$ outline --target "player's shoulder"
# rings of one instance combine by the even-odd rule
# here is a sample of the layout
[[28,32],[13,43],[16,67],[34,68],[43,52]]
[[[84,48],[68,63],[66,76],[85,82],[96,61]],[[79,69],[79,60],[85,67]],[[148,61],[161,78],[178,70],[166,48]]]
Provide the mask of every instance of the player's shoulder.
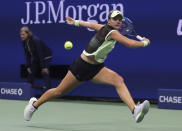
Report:
[[121,38],[122,40],[124,36],[117,30],[113,29],[115,30],[111,30],[110,35],[109,35],[111,39],[113,39],[117,41],[121,40]]

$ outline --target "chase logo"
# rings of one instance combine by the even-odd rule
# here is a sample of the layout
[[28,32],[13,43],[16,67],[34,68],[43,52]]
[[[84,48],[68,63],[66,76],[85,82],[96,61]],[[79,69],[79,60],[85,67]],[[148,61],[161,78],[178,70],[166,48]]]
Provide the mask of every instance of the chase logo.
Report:
[[182,109],[182,89],[158,89],[158,106],[159,108],[168,109]]
[[159,96],[159,102],[166,103],[172,103],[181,104],[182,102],[182,97],[180,96]]
[[18,90],[18,94],[20,97],[23,93],[23,91],[20,87]]
[[9,99],[22,100],[29,100],[29,99],[37,94],[39,90],[37,90],[33,88],[32,88],[31,84],[27,83],[23,83],[9,82],[0,82],[0,100],[1,98],[5,99]]
[[3,95],[15,95],[22,96],[23,92],[23,91],[20,87],[19,89],[13,88],[1,88],[0,92],[1,91],[0,93]]

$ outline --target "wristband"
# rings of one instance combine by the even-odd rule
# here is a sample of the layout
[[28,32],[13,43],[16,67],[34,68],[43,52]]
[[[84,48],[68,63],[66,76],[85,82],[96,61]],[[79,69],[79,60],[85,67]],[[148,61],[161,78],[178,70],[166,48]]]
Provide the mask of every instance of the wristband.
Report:
[[145,41],[140,41],[144,44],[143,47],[144,47],[148,46],[148,42],[144,40]]
[[79,20],[75,20],[74,25],[77,26],[81,26],[79,24]]

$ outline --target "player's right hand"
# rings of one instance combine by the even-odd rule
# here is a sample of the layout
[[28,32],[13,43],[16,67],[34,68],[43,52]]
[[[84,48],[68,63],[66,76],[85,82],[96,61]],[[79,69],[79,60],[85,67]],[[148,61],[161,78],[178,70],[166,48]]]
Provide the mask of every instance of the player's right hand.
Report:
[[149,46],[150,44],[150,40],[144,37],[142,41],[147,41]]

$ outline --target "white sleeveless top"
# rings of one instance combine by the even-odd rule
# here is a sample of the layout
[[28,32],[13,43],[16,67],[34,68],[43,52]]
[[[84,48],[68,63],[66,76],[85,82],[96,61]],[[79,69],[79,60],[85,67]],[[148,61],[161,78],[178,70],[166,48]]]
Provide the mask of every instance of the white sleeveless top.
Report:
[[83,52],[86,56],[93,56],[95,60],[96,61],[100,63],[103,63],[107,57],[107,56],[112,50],[115,46],[116,40],[107,40],[108,37],[111,32],[116,31],[113,29],[114,28],[108,25],[105,25],[105,26],[101,28],[91,40],[86,48]]

